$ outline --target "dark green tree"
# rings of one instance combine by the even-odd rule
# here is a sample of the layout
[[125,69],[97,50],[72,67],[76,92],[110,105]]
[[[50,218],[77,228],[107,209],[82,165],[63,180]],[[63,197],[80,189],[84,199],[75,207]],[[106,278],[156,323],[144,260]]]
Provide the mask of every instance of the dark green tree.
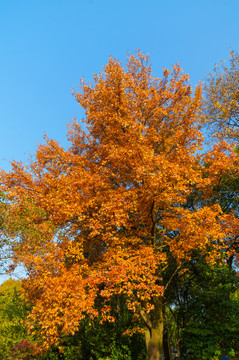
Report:
[[180,360],[212,359],[224,353],[231,354],[238,353],[239,349],[239,303],[235,295],[238,289],[239,281],[235,271],[231,268],[224,264],[208,265],[202,257],[198,256],[198,259],[187,265],[187,271],[181,274],[177,274],[174,279],[172,284],[174,298],[170,306],[173,317],[172,321],[176,324],[179,344],[180,356]]

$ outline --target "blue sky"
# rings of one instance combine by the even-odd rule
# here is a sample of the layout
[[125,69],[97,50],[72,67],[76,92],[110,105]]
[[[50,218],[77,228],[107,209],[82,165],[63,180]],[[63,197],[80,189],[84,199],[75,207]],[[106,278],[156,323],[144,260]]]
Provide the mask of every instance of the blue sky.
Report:
[[216,62],[228,58],[230,49],[239,51],[239,0],[170,0],[166,1],[156,0],[23,0],[0,0],[0,119],[1,123],[0,142],[0,168],[7,170],[10,169],[9,161],[14,160],[28,162],[30,152],[34,154],[37,143],[43,142],[42,137],[45,133],[66,146],[66,125],[75,117],[80,120],[83,114],[71,93],[72,87],[77,90],[80,76],[91,81],[93,73],[99,72],[106,63],[110,54],[124,62],[128,53],[138,48],[150,55],[154,76],[161,76],[162,67],[171,68],[172,64],[180,62],[185,72],[190,74],[193,86],[206,77]]

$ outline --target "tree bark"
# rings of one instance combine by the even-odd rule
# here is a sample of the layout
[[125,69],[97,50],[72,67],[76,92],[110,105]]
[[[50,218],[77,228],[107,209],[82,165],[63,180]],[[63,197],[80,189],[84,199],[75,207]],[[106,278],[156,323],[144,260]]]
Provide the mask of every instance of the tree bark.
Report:
[[163,320],[162,297],[155,299],[154,300],[154,305],[155,307],[152,314],[152,318],[151,322],[147,324],[147,326],[145,336],[146,345],[148,357],[148,360],[161,360],[162,358],[163,340]]

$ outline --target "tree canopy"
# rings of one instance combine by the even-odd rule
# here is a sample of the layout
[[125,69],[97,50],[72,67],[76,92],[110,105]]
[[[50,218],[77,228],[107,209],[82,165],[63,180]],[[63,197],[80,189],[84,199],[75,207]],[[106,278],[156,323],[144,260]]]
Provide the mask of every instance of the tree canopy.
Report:
[[[12,162],[12,172],[1,172],[1,183],[10,203],[9,232],[15,240],[13,248],[15,263],[22,262],[29,273],[23,285],[28,299],[34,304],[29,321],[31,329],[38,333],[41,349],[47,349],[53,344],[57,345],[61,336],[76,333],[84,316],[93,318],[101,314],[102,321],[115,321],[111,308],[111,299],[116,295],[124,296],[128,309],[141,319],[145,333],[149,360],[161,359],[163,328],[163,314],[164,292],[176,272],[180,271],[185,262],[193,259],[197,250],[211,265],[221,256],[224,247],[234,239],[239,227],[238,219],[233,212],[223,213],[219,203],[211,201],[215,188],[219,186],[227,175],[232,179],[238,178],[238,155],[225,143],[220,143],[204,155],[200,155],[203,139],[199,125],[202,98],[200,86],[193,92],[188,82],[189,78],[182,71],[179,66],[174,66],[172,71],[164,70],[162,78],[153,78],[149,58],[140,53],[129,57],[125,69],[118,60],[110,58],[102,73],[94,76],[94,82],[91,86],[82,80],[80,91],[75,93],[76,99],[85,110],[84,128],[76,122],[69,125],[68,138],[72,145],[66,150],[56,141],[46,138],[46,142],[39,147],[29,166],[16,162]],[[198,193],[198,200],[189,207],[189,197]],[[171,268],[172,262],[177,266],[169,277],[167,271]]]

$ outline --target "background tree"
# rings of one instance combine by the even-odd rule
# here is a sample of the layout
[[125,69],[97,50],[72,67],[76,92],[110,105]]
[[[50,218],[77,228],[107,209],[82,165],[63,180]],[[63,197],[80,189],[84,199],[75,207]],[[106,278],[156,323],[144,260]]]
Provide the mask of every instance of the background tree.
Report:
[[204,90],[205,98],[205,104],[203,112],[203,122],[207,124],[210,134],[220,139],[225,139],[238,142],[239,134],[239,56],[232,51],[230,54],[230,61],[227,67],[222,60],[220,65],[215,65],[213,73],[209,74]]
[[177,336],[179,341],[180,359],[194,360],[195,359],[216,359],[225,354],[232,356],[237,354],[239,350],[238,346],[239,340],[239,324],[238,319],[239,307],[239,303],[235,296],[238,286],[238,278],[235,271],[223,264],[208,265],[202,257],[198,256],[197,260],[187,265],[185,273],[177,274],[172,283],[171,297],[173,290],[174,297],[170,306],[174,321],[178,329]]
[[12,349],[14,346],[22,341],[25,341],[30,344],[30,337],[28,337],[26,323],[24,326],[23,320],[26,320],[30,306],[26,301],[21,293],[21,281],[17,280],[9,279],[4,282],[0,287],[0,357],[3,359],[11,359],[13,355]]
[[[203,157],[195,154],[202,144],[202,137],[198,125],[201,100],[200,87],[193,94],[188,82],[188,78],[177,65],[171,73],[166,69],[161,80],[153,78],[148,58],[140,54],[128,58],[126,71],[118,61],[110,59],[102,74],[95,75],[93,86],[82,82],[81,92],[75,94],[78,102],[85,110],[87,131],[83,131],[76,122],[69,127],[68,137],[72,145],[66,150],[53,140],[46,139],[46,144],[40,145],[36,154],[29,167],[14,161],[12,171],[1,175],[2,188],[11,202],[11,218],[15,225],[14,260],[25,264],[29,277],[23,282],[27,298],[34,304],[31,316],[32,328],[42,342],[42,352],[60,343],[59,339],[67,335],[76,333],[83,318],[88,316],[92,319],[100,314],[102,321],[116,321],[111,311],[111,299],[118,295],[124,296],[128,309],[143,321],[148,355],[149,360],[161,359],[163,332],[163,294],[174,275],[191,258],[198,249],[208,262],[213,263],[218,256],[226,238],[238,232],[238,221],[233,213],[223,214],[220,206],[209,201],[190,209],[185,207],[189,194],[196,189],[202,192],[205,199],[209,199],[225,174],[232,178],[238,176],[237,156],[226,144],[217,146]],[[172,257],[176,266],[175,272],[167,280],[166,271],[171,265]],[[100,309],[95,305],[100,297],[102,305]]]
[[11,270],[10,266],[12,263],[12,253],[11,249],[13,245],[13,238],[9,236],[9,223],[8,219],[9,213],[9,207],[10,205],[7,198],[4,193],[0,191],[0,223],[1,233],[5,235],[0,238],[0,275],[6,275]]

